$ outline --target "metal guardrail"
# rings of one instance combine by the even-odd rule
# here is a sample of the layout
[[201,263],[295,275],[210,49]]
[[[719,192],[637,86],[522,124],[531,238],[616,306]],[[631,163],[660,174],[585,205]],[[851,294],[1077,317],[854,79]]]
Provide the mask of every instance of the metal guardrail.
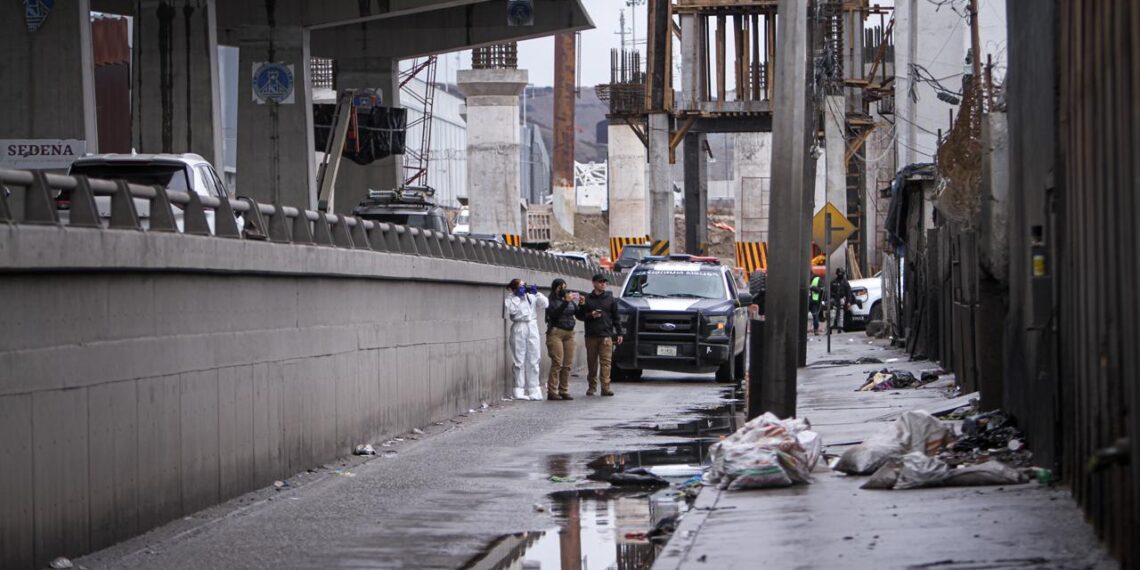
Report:
[[[0,224],[62,225],[55,200],[61,193],[71,199],[67,227],[143,232],[181,233],[189,235],[403,254],[513,267],[588,279],[595,273],[604,273],[613,281],[617,275],[594,266],[587,266],[544,252],[439,232],[280,205],[261,204],[250,198],[224,199],[194,193],[168,190],[162,186],[141,186],[121,181],[111,181],[30,171],[0,169]],[[9,187],[25,188],[23,219],[15,218],[9,200]],[[111,197],[111,213],[109,218],[100,217],[96,205],[95,196]],[[145,230],[135,204],[135,199],[147,200],[151,209]],[[214,226],[212,232],[206,211],[214,211]],[[175,214],[175,207],[182,212],[181,229]]]

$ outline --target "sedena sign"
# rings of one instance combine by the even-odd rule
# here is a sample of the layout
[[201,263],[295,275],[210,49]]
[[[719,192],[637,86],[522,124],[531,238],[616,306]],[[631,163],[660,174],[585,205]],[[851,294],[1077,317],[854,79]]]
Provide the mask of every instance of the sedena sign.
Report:
[[87,146],[86,141],[74,139],[0,139],[0,167],[18,169],[66,169],[78,158],[84,156]]

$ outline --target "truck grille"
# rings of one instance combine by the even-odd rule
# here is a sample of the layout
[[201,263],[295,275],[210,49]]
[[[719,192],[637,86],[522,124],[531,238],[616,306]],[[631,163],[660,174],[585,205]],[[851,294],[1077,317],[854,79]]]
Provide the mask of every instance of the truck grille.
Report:
[[640,315],[638,332],[643,333],[667,335],[683,335],[688,336],[695,335],[698,331],[699,324],[698,319],[698,313],[677,313],[645,312]]

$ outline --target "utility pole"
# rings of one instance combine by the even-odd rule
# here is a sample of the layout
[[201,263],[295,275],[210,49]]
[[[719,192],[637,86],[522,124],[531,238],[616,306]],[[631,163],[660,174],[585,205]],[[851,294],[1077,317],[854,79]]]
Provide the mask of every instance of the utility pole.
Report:
[[647,115],[648,162],[647,167],[647,181],[649,188],[649,232],[651,240],[651,252],[656,255],[668,255],[675,231],[673,186],[670,163],[671,111],[672,87],[670,61],[672,45],[671,12],[672,0],[651,0],[648,9],[647,59],[648,63],[644,104]]
[[980,36],[978,18],[978,0],[970,0],[969,7],[969,13],[970,17],[972,53],[971,58],[972,62],[974,82],[981,81],[982,76],[981,72],[980,55]]
[[767,280],[766,322],[762,328],[765,346],[765,361],[759,371],[752,370],[749,389],[759,394],[758,405],[748,410],[750,418],[769,411],[781,417],[796,415],[797,367],[801,337],[805,330],[806,274],[809,264],[810,207],[804,207],[814,190],[813,162],[808,150],[814,134],[812,116],[816,111],[810,83],[813,79],[810,54],[812,44],[808,16],[809,3],[802,0],[780,0],[778,7],[780,47],[776,72],[773,127],[772,187],[782,190],[771,195],[769,270]]
[[645,5],[646,0],[626,0],[626,6],[631,8],[631,40],[630,45],[631,51],[637,51],[636,30],[636,11],[638,6]]
[[617,33],[620,37],[621,51],[625,52],[626,46],[626,28],[625,21],[624,10],[619,10],[619,30]]

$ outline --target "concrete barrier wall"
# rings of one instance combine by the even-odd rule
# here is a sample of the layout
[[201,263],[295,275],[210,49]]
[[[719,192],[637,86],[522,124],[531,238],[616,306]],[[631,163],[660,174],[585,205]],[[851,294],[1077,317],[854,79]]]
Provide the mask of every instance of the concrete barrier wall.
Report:
[[[505,282],[517,276],[546,287],[558,274],[435,257],[149,232],[0,224],[0,453],[0,568],[43,567],[51,558],[89,553],[179,517],[350,453],[355,444],[374,441],[446,418],[508,394],[509,368],[502,303]],[[588,290],[586,278],[568,278],[572,288]]]

